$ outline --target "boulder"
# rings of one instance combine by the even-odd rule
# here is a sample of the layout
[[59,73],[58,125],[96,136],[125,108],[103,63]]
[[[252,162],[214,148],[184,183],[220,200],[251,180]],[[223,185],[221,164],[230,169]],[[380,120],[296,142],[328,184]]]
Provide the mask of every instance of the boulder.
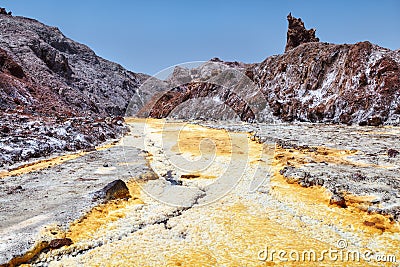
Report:
[[333,194],[329,202],[330,205],[335,205],[340,207],[345,208],[347,207],[346,202],[343,196],[339,196],[341,195]]
[[110,183],[100,190],[95,193],[95,199],[101,199],[105,201],[106,202],[111,200],[122,199],[127,199],[131,197],[127,186],[124,181],[123,181],[119,179]]

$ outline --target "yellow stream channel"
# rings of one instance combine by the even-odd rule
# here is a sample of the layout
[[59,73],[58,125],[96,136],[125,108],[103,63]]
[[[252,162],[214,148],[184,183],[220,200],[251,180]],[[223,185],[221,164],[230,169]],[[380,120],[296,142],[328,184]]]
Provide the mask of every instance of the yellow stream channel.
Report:
[[[299,166],[305,163],[305,158],[311,158],[317,162],[325,162],[355,166],[347,157],[357,152],[323,147],[319,147],[317,151],[309,152],[293,149],[285,149],[252,141],[249,134],[235,133],[188,124],[166,122],[162,120],[150,120],[130,119],[126,121],[131,125],[146,124],[147,130],[151,132],[150,139],[157,144],[160,140],[171,143],[171,151],[194,158],[213,153],[215,166],[194,172],[185,173],[180,177],[188,182],[205,181],[215,179],[224,171],[224,161],[243,160],[249,162],[249,168],[244,175],[258,175],[250,169],[255,166],[271,170],[267,192],[250,193],[234,190],[222,198],[211,204],[189,209],[173,221],[182,228],[186,238],[170,238],[168,230],[161,230],[155,227],[138,231],[121,240],[101,246],[85,254],[78,259],[71,258],[60,262],[59,266],[72,266],[82,264],[86,266],[294,266],[396,266],[395,263],[383,262],[393,260],[390,256],[396,256],[400,260],[399,248],[400,244],[399,224],[382,215],[365,213],[365,207],[369,205],[370,197],[362,197],[346,196],[347,208],[329,205],[330,193],[322,187],[305,188],[295,184],[289,184],[278,172],[286,165]],[[105,235],[113,226],[113,222],[126,217],[135,205],[151,205],[155,202],[144,196],[140,184],[131,181],[128,186],[133,198],[128,201],[112,202],[95,208],[83,218],[73,223],[66,236],[72,239],[74,243],[89,242],[93,238]],[[153,156],[150,149],[149,154],[150,165],[163,162],[163,155]],[[266,195],[269,194],[269,201],[257,201]],[[212,142],[204,142],[205,138]]]

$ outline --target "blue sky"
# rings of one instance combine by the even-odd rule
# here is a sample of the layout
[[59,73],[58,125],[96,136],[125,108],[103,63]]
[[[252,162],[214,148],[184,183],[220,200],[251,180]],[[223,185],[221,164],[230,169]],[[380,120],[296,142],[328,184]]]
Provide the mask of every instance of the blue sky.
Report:
[[287,15],[290,11],[294,16],[302,18],[308,28],[316,28],[318,37],[324,42],[339,43],[353,43],[366,40],[391,49],[400,49],[400,1],[396,0],[363,1],[353,0],[337,0],[333,1],[315,0],[238,1],[234,0],[226,1],[216,0],[188,1],[143,1],[115,0],[111,1],[83,0],[56,1],[52,0],[11,0],[0,3],[14,14],[37,19],[49,25],[59,27],[67,36],[92,48],[98,55],[116,62],[133,71],[154,74],[163,69],[182,62],[207,60],[215,56],[228,61],[260,62],[270,55],[282,53],[286,42]]

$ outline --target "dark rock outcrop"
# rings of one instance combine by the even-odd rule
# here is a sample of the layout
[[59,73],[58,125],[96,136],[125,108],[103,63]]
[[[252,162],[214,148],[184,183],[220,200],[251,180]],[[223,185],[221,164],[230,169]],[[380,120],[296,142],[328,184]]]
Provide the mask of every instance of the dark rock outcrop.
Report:
[[307,30],[304,25],[304,22],[300,19],[302,18],[297,18],[293,17],[290,13],[287,17],[288,22],[287,41],[285,49],[285,53],[286,52],[302,44],[312,42],[319,42],[319,37],[318,39],[315,35],[316,30],[314,29]]
[[[251,121],[255,119],[255,115],[249,104],[250,100],[257,91],[253,86],[250,73],[254,65],[235,62],[222,62],[219,58],[215,58],[197,68],[191,69],[176,67],[170,77],[165,81],[157,83],[157,87],[162,89],[163,93],[155,94],[139,111],[137,115],[144,117],[148,116],[158,118],[162,118],[170,116],[177,118],[198,119],[217,119],[221,120],[232,119],[237,119],[245,121]],[[155,86],[145,84],[142,87]]]
[[[215,97],[220,97],[220,101],[222,101],[231,108],[234,113],[243,121],[248,121],[254,119],[254,115],[249,107],[236,93],[217,85],[209,83],[188,83],[163,94],[153,106],[149,114],[151,117],[158,118],[162,118],[167,116],[178,106],[186,101],[206,97],[210,98]],[[196,119],[201,117],[192,117]],[[208,117],[202,117],[205,119]]]
[[0,72],[11,75],[17,78],[21,79],[25,77],[24,71],[23,70],[21,66],[17,63],[8,55],[6,51],[0,48]]

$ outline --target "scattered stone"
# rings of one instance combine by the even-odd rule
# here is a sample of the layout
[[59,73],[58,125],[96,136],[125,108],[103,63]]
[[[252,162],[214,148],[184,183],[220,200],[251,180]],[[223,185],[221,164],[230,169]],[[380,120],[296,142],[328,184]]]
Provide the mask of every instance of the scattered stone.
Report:
[[352,179],[356,181],[363,181],[367,178],[359,172],[357,172],[352,175]]
[[318,150],[318,148],[314,147],[309,148],[307,151],[310,152],[317,152]]
[[15,186],[17,187],[10,188],[7,192],[8,195],[13,194],[21,192],[23,190],[22,186]]
[[329,202],[330,205],[336,205],[343,208],[347,208],[346,202],[343,196],[340,196],[336,194],[333,194]]
[[375,223],[373,222],[368,221],[364,221],[363,224],[370,227],[375,226]]
[[146,181],[155,180],[159,179],[158,175],[154,172],[147,172],[147,173],[140,175],[138,178],[139,181]]
[[394,149],[388,149],[387,153],[390,158],[395,158],[400,152]]
[[114,181],[110,183],[101,190],[96,192],[95,195],[95,199],[102,199],[106,201],[114,200],[119,199],[127,199],[131,197],[127,186],[124,181],[123,181],[119,179]]
[[118,116],[112,119],[112,124],[116,125],[121,126],[123,125],[125,121],[123,117],[122,116]]
[[72,240],[69,238],[64,238],[62,239],[56,239],[52,240],[49,244],[49,247],[52,249],[56,249],[60,248],[64,246],[69,246],[73,244]]
[[168,170],[166,173],[166,179],[172,179],[173,176],[172,175],[173,171],[172,170]]
[[178,180],[177,179],[173,177],[172,172],[172,170],[168,170],[165,176],[166,181],[170,182],[171,185],[182,185],[182,181]]
[[10,132],[10,128],[6,126],[2,126],[0,129],[1,132],[5,133],[9,133]]
[[370,118],[367,123],[369,127],[370,126],[379,126],[383,124],[382,118],[380,117],[372,117],[374,118]]
[[201,177],[201,175],[199,174],[183,174],[182,173],[181,178],[186,179],[193,179]]
[[278,146],[284,149],[298,149],[298,145],[296,144],[290,143],[292,142],[282,140],[278,140],[277,142],[277,146]]
[[171,185],[182,185],[182,181],[173,179],[166,179],[167,181],[171,183]]

